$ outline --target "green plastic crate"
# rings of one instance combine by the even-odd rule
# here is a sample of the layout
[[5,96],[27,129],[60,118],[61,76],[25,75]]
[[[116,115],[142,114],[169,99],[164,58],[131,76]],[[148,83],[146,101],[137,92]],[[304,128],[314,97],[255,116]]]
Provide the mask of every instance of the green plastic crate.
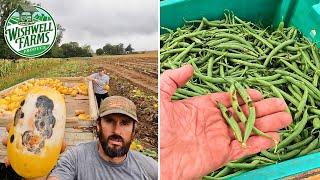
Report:
[[[320,0],[235,0],[165,0],[160,2],[160,26],[168,28],[173,30],[183,25],[185,20],[193,20],[205,17],[210,20],[215,20],[224,18],[223,14],[225,10],[229,10],[242,19],[267,26],[273,25],[273,27],[277,27],[280,21],[283,20],[286,26],[293,26],[295,27],[313,42],[317,43],[317,46],[320,47],[320,20]],[[312,170],[313,169],[320,168],[320,153],[316,153],[304,156],[254,170],[244,173],[231,179],[239,180],[246,179],[257,179],[261,180],[270,179],[279,179]],[[161,30],[161,34],[166,31]]]
[[[316,42],[319,48],[320,36],[320,4],[319,0],[244,0],[165,0],[160,2],[160,26],[172,29],[176,29],[184,24],[184,20],[193,20],[205,17],[210,20],[219,19],[224,18],[223,13],[226,9],[233,11],[237,16],[244,20],[262,24],[267,26],[270,25],[277,27],[282,18],[286,26],[294,26],[300,30],[304,35],[314,42]],[[165,33],[162,29],[160,33]]]

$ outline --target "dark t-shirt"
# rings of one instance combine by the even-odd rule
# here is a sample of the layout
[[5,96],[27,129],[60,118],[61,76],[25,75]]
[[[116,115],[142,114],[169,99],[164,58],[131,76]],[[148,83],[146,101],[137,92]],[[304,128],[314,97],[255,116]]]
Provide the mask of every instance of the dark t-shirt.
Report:
[[115,179],[119,180],[121,179],[126,180],[130,179],[149,180],[156,180],[158,177],[158,165],[157,161],[138,152],[134,151],[129,151],[127,156],[123,163],[119,164],[113,164],[104,160],[100,156],[98,152],[98,145],[97,141],[91,141],[93,142],[84,143],[70,149],[65,152],[61,155],[57,164],[50,175],[50,176],[54,176],[59,177],[60,180],[71,180],[75,179],[82,180],[96,180]]

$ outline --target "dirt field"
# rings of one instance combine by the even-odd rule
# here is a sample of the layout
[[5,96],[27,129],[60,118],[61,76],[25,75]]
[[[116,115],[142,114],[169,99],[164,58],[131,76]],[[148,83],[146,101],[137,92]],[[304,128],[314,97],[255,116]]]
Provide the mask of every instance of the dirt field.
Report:
[[[139,130],[138,129],[137,139],[141,140],[142,144],[148,148],[157,151],[158,124],[157,99],[157,80],[158,76],[157,69],[157,50],[143,54],[124,55],[114,56],[97,56],[92,58],[91,61],[95,66],[102,66],[106,68],[107,72],[110,76],[110,95],[120,95],[128,97],[136,103],[138,108],[138,117],[140,121],[138,126]],[[134,92],[139,90],[142,94]]]

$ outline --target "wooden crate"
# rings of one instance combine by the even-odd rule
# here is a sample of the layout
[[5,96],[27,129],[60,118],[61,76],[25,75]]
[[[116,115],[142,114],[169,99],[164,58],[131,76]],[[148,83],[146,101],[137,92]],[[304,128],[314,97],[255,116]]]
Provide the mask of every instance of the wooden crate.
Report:
[[[74,146],[80,143],[91,141],[95,139],[95,130],[96,120],[98,116],[98,108],[94,94],[93,89],[92,82],[87,80],[83,77],[57,77],[51,79],[58,79],[63,82],[64,86],[71,87],[79,83],[86,83],[88,86],[88,96],[79,95],[78,93],[75,98],[69,95],[65,95],[66,108],[67,116],[65,130],[65,135],[64,139],[68,147],[67,148]],[[3,117],[0,116],[0,136],[1,138],[7,135],[6,127],[9,123],[13,121],[14,115],[13,113]],[[81,109],[90,115],[90,120],[86,121],[80,120],[76,117],[74,113],[76,109]],[[4,96],[11,90],[27,82],[32,79],[30,79],[23,82],[2,91],[0,91],[0,97]],[[6,147],[0,144],[0,162],[3,163],[6,155]]]

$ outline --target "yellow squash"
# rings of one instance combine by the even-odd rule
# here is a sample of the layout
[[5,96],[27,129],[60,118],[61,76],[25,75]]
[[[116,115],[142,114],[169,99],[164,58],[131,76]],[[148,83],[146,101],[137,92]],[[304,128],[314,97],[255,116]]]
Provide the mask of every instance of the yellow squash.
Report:
[[104,90],[109,91],[110,88],[109,85],[105,85],[104,88]]
[[60,93],[54,89],[43,87],[33,87],[28,93],[25,100],[21,102],[19,107],[16,112],[13,124],[10,128],[8,138],[8,143],[7,147],[8,157],[12,167],[21,176],[27,178],[34,178],[48,175],[57,162],[63,141],[66,118],[66,108],[64,99]]

